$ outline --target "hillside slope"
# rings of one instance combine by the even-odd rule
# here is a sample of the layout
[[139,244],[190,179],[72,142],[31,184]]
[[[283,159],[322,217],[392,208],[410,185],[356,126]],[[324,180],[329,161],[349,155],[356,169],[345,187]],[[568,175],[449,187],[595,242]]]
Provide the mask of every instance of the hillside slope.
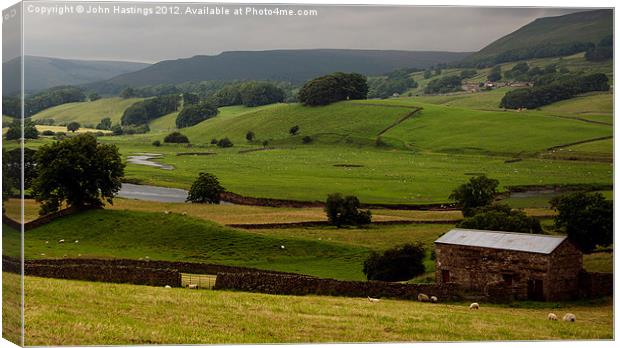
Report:
[[83,126],[89,125],[94,126],[99,123],[101,119],[107,117],[111,118],[113,124],[119,123],[123,113],[130,106],[137,102],[142,100],[142,98],[131,98],[127,99],[117,98],[105,98],[90,102],[83,102],[69,103],[50,108],[42,111],[32,117],[33,120],[51,119],[55,120],[55,124],[62,124],[77,120]]
[[[383,74],[399,68],[412,67],[425,68],[438,63],[447,63],[460,60],[470,53],[453,52],[358,50],[315,49],[311,50],[285,50],[225,52],[214,56],[196,56],[189,58],[163,61],[139,71],[118,76],[105,82],[114,85],[142,86],[168,83],[173,84],[191,81],[214,80],[274,80],[296,82],[303,82],[311,78],[336,71],[355,72],[370,75]],[[96,84],[90,87],[97,88]]]
[[[32,56],[26,56],[25,61],[25,87],[26,91],[35,91],[61,85],[79,85],[107,79],[123,74],[143,69],[151,65],[146,63],[118,61],[75,60]],[[19,66],[21,62],[18,58],[3,63],[3,88],[5,95],[15,93],[19,91],[19,80],[16,74],[20,71]]]
[[613,34],[613,9],[603,9],[569,14],[561,16],[540,18],[501,38],[468,57],[463,62],[472,63],[489,60],[501,54],[514,50],[534,47],[546,44],[561,44],[573,42],[587,42],[598,43],[603,37]]

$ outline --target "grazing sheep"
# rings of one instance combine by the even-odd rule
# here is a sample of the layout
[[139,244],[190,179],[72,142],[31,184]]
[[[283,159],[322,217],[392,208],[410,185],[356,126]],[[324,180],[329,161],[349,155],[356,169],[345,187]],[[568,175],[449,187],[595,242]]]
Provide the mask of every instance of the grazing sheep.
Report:
[[480,306],[479,305],[478,303],[471,303],[469,307],[470,310],[478,310]]
[[547,319],[549,320],[556,321],[558,320],[556,314],[552,313],[549,313]]
[[280,248],[282,249],[285,249],[285,246],[283,245],[282,244]]
[[430,302],[435,303],[439,302],[438,301],[438,298],[435,296],[431,296],[430,298]]
[[191,289],[196,289],[198,288],[198,284],[188,284],[188,288]]
[[166,210],[165,212],[164,210],[164,214],[168,215],[169,213],[170,215],[170,211]]
[[79,240],[75,240],[74,244],[75,242],[76,244],[79,243]]
[[576,321],[576,317],[575,315],[571,313],[564,314],[563,321],[570,322],[574,322]]
[[47,255],[44,253],[39,254],[42,256],[43,256]]
[[187,212],[182,212],[182,215],[185,216],[187,215]]
[[61,239],[57,242],[59,243],[63,243],[66,241],[63,239]]
[[49,244],[49,241],[45,241],[45,244]]
[[172,287],[169,285],[165,285],[165,287],[163,288],[167,288],[167,289]]
[[368,297],[368,301],[371,302],[375,303],[380,301],[380,299]]
[[419,300],[417,301],[424,302],[429,302],[429,298],[426,294],[422,293],[420,293],[417,298]]

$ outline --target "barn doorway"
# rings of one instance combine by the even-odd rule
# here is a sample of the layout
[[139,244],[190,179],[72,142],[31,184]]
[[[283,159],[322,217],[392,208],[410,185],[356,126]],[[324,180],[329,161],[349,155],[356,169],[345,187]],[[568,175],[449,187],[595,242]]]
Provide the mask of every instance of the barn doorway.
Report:
[[450,274],[449,270],[442,270],[441,273],[442,279],[442,283],[449,283],[450,281]]
[[544,300],[543,287],[543,281],[540,279],[529,279],[528,282],[528,299],[531,300],[536,300],[540,301]]

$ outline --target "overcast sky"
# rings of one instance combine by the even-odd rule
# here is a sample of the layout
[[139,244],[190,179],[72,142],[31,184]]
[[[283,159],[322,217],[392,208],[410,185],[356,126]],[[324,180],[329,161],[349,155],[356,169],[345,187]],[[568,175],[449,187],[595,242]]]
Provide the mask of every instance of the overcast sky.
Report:
[[[83,59],[123,60],[149,62],[203,55],[214,55],[223,51],[320,48],[475,51],[539,17],[560,15],[578,11],[574,9],[526,8],[419,7],[375,7],[363,6],[353,7],[331,6],[267,6],[272,8],[313,9],[319,13],[315,16],[240,16],[166,15],[113,15],[113,7],[120,4],[102,3],[101,7],[109,9],[110,14],[59,14],[43,15],[25,5],[25,54],[30,55]],[[175,3],[183,14],[188,6],[194,9],[204,8],[199,4],[186,5]],[[52,12],[59,3],[38,2],[39,10],[47,6]],[[137,7],[155,9],[153,4],[136,3]],[[84,12],[89,11],[88,7],[98,4],[84,4]],[[123,8],[131,7],[132,3],[120,3]],[[232,11],[239,6],[226,5]],[[266,6],[250,5],[260,10]]]

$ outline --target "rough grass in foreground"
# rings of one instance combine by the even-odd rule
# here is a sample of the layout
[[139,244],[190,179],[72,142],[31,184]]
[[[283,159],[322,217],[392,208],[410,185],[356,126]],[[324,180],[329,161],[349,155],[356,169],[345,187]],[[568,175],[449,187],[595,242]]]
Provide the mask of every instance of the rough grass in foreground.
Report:
[[[351,298],[308,296],[298,297],[222,291],[195,291],[181,288],[169,289],[141,286],[73,281],[26,277],[26,345],[60,345],[201,344],[337,342],[391,342],[501,340],[598,339],[611,339],[613,335],[613,313],[611,301],[596,304],[580,305],[568,304],[558,308],[549,308],[550,304],[541,303],[532,308],[509,308],[482,304],[480,311],[470,311],[466,304],[434,304],[383,299],[380,303],[371,303],[363,298]],[[567,312],[575,313],[578,321],[571,323],[546,321],[547,313],[552,311],[560,316]]]

